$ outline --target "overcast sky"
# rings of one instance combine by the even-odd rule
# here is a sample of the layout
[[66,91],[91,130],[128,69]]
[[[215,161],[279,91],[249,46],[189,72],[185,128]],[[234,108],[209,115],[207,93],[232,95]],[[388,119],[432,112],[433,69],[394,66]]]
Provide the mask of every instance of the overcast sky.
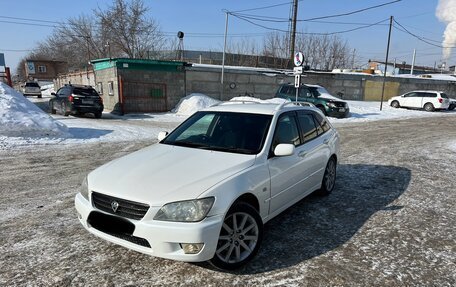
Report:
[[[380,24],[350,32],[338,34],[341,38],[346,39],[358,56],[357,62],[367,63],[368,59],[384,60],[385,56],[388,28],[388,18],[392,15],[402,28],[397,23],[392,32],[390,59],[396,58],[398,62],[412,63],[413,48],[417,50],[417,65],[435,66],[442,63],[442,49],[428,44],[405,32],[398,30],[405,28],[410,32],[430,43],[440,46],[446,25],[438,20],[435,14],[438,0],[403,0],[392,4],[347,16],[323,19],[318,22],[300,21],[297,30],[309,33],[329,33],[343,31],[364,26],[382,21]],[[232,0],[228,1],[202,0],[145,0],[146,5],[150,8],[149,15],[159,23],[163,32],[170,38],[175,38],[178,31],[185,31],[184,48],[190,50],[212,50],[221,51],[223,47],[223,37],[225,26],[225,13],[221,10],[236,11],[268,6],[279,5],[270,8],[240,12],[245,14],[279,18],[288,18],[290,13],[291,0]],[[54,25],[44,21],[66,21],[70,18],[89,13],[98,7],[104,8],[112,3],[111,1],[80,0],[76,1],[60,0],[17,0],[15,1],[1,1],[0,6],[0,52],[5,54],[6,64],[15,70],[19,60],[36,47],[37,43],[50,35],[54,28],[29,24]],[[300,0],[297,19],[304,19],[346,13],[361,9],[394,1],[395,0]],[[261,43],[265,34],[272,31],[254,25],[231,15],[229,19],[228,42],[232,43],[244,38]],[[255,22],[272,29],[287,30],[289,25],[285,22],[260,22]],[[453,51],[448,61],[447,66],[456,64],[456,55]],[[40,22],[22,20],[17,18],[40,20]]]

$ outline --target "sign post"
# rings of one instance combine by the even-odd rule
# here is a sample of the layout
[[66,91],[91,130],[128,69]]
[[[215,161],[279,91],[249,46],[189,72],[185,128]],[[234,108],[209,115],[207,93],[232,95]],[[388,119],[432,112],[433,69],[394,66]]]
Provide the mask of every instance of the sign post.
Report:
[[304,56],[302,52],[296,52],[294,56],[294,64],[295,66],[293,70],[293,74],[295,75],[295,81],[294,85],[296,90],[296,96],[295,101],[298,102],[298,99],[299,89],[301,82],[301,76],[303,73],[303,68],[302,66],[304,62]]

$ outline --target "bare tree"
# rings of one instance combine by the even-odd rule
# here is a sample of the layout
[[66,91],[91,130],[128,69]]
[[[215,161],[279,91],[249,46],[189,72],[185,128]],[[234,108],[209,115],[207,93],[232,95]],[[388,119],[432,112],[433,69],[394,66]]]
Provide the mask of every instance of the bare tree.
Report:
[[96,17],[100,19],[102,30],[110,40],[110,44],[113,48],[117,48],[128,57],[133,58],[148,58],[157,51],[161,50],[165,44],[164,36],[160,31],[159,26],[155,20],[146,18],[146,14],[148,9],[141,0],[134,0],[128,4],[125,0],[115,0],[115,4],[104,11],[100,9],[94,11]]
[[[35,51],[26,56],[27,59],[39,59],[67,61],[69,69],[80,69],[88,67],[88,61],[95,59],[113,57],[150,58],[159,56],[157,52],[164,47],[165,41],[157,22],[146,17],[148,9],[141,0],[134,0],[130,2],[123,0],[114,0],[113,5],[104,10],[100,8],[92,11],[92,15],[83,15],[69,19],[67,23],[58,26],[47,39],[39,43]],[[18,68],[17,74],[24,74],[22,62]]]
[[[336,35],[318,35],[302,33],[298,33],[296,39],[296,51],[302,51],[305,57],[306,65],[310,66],[312,69],[329,70],[336,68],[343,68],[350,63],[349,59],[353,57],[351,53],[348,44]],[[263,55],[265,56],[279,58],[288,58],[288,50],[287,46],[288,40],[288,35],[284,33],[275,32],[267,34],[264,40],[263,49]]]

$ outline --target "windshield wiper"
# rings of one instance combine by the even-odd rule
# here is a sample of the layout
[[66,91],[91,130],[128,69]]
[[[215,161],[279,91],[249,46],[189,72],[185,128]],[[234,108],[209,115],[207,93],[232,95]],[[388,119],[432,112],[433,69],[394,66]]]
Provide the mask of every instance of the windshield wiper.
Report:
[[198,143],[186,141],[175,141],[171,142],[167,142],[167,144],[169,144],[179,146],[188,147],[199,148],[203,148],[207,147],[206,145]]

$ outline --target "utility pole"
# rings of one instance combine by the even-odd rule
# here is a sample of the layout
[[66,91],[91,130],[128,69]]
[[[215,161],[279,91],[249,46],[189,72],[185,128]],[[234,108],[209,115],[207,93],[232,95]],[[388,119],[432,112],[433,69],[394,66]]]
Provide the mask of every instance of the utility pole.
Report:
[[221,91],[220,100],[223,100],[224,92],[224,72],[225,62],[226,50],[227,38],[228,24],[228,20],[229,12],[225,10],[226,18],[225,26],[224,43],[222,61],[221,80]]
[[356,49],[353,49],[352,62],[352,69],[354,69],[355,63],[355,57]]
[[386,76],[388,62],[390,43],[391,37],[391,33],[393,20],[393,16],[390,16],[389,30],[388,37],[386,55],[385,66],[384,71],[382,87],[381,101],[380,106],[380,111],[382,111],[382,107],[383,103],[384,95],[385,84]]
[[290,38],[290,55],[291,63],[293,63],[294,54],[296,35],[296,28],[297,16],[298,4],[298,0],[293,0],[293,9],[292,22],[292,26]]
[[415,63],[416,55],[416,49],[414,49],[413,53],[413,57],[411,69],[410,74],[413,75]]

